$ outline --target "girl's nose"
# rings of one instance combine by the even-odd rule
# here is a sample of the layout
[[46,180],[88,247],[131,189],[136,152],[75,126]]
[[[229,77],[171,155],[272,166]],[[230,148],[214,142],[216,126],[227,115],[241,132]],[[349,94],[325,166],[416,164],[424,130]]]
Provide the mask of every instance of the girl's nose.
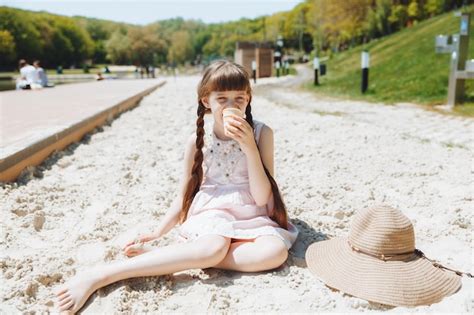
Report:
[[226,103],[226,108],[234,108],[238,109],[238,106],[236,106],[234,101],[232,100],[228,100],[227,105]]

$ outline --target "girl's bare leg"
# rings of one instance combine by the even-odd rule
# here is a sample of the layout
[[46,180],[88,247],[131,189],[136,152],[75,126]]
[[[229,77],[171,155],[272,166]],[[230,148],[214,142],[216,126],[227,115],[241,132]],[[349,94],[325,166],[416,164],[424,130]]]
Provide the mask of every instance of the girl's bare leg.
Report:
[[278,267],[284,263],[288,256],[288,251],[283,241],[276,236],[268,235],[258,237],[252,241],[241,241],[230,244],[230,247],[227,254],[224,259],[212,267],[216,268],[248,272],[255,272],[273,269]]
[[[217,265],[214,268],[226,269],[240,271],[261,271],[276,268],[285,262],[288,255],[288,251],[282,241],[277,237],[268,235],[259,237],[254,240],[241,240],[230,244],[229,250],[225,258]],[[132,257],[153,250],[151,247],[144,247],[144,248],[133,253]],[[259,256],[253,255],[257,250],[264,255]]]
[[230,245],[230,239],[219,235],[205,235],[192,242],[175,244],[169,246],[157,248],[145,253],[123,261],[117,261],[107,265],[97,266],[86,272],[76,275],[56,291],[58,303],[58,311],[69,311],[71,314],[77,312],[84,304],[90,295],[98,289],[107,285],[127,278],[164,275],[188,269],[207,268],[214,266],[225,257]]

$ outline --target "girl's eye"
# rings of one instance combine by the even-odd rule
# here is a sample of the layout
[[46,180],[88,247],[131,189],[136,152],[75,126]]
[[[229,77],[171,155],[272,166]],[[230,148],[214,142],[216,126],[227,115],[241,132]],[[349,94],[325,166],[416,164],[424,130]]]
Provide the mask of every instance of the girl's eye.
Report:
[[221,97],[217,99],[219,100],[217,101],[224,101],[227,99],[223,97]]

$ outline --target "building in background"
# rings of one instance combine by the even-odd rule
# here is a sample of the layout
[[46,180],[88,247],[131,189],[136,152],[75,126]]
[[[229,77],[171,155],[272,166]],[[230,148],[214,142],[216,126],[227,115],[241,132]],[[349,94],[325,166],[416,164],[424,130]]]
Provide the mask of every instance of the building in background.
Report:
[[236,42],[236,49],[234,53],[234,61],[239,64],[243,66],[248,72],[250,77],[252,77],[252,61],[256,61],[256,74],[257,78],[268,77],[272,76],[273,61],[274,57],[272,52],[274,51],[272,42]]

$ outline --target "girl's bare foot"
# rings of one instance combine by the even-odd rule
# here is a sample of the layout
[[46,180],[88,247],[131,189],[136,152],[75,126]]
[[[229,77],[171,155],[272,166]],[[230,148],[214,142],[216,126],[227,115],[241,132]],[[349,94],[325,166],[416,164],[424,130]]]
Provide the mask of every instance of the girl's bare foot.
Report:
[[63,312],[69,314],[75,314],[84,304],[92,293],[104,285],[105,280],[102,272],[98,268],[94,271],[92,271],[78,274],[69,280],[54,292],[57,297],[57,310],[63,314]]

